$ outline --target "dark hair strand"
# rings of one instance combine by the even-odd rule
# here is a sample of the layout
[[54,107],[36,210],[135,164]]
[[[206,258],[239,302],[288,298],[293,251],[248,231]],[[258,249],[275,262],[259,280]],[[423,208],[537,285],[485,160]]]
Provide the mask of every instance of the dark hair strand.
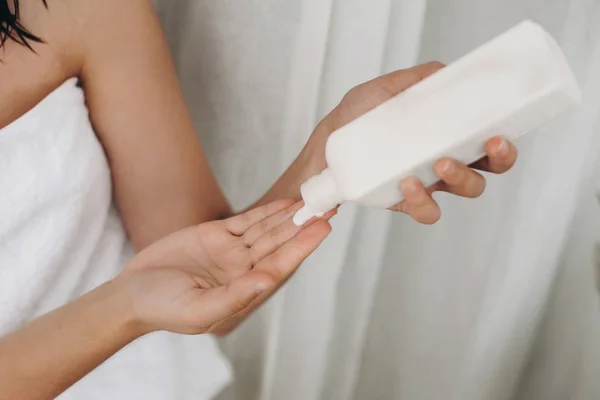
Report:
[[[42,39],[32,33],[21,24],[19,16],[20,15],[19,0],[0,0],[0,48],[10,39],[34,51],[29,42],[45,43]],[[9,7],[9,1],[12,1],[14,13]],[[42,0],[43,4],[47,9],[47,0]]]

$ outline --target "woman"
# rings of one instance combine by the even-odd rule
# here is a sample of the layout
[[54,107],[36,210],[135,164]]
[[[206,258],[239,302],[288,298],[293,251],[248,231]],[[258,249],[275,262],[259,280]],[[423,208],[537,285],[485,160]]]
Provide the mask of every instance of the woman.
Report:
[[[229,332],[282,284],[329,232],[327,221],[319,220],[299,230],[288,219],[298,205],[275,199],[299,198],[299,183],[324,168],[324,143],[331,132],[441,68],[441,64],[431,63],[387,75],[353,89],[317,128],[299,157],[261,200],[247,212],[234,217],[208,165],[182,99],[162,32],[148,0],[108,0],[0,1],[0,57],[0,161],[0,283],[0,309],[0,398],[54,398],[124,346],[128,347],[63,394],[63,398],[118,398],[179,399],[209,397],[218,389],[201,385],[207,374],[224,371],[217,357],[209,370],[200,371],[202,360],[214,350],[206,337],[187,337],[149,332],[168,331],[189,334]],[[467,197],[478,197],[485,187],[485,178],[470,168],[445,158],[435,166],[441,183],[426,189],[414,178],[401,183],[406,200],[394,208],[424,223],[434,223],[441,213],[430,193],[438,189]],[[474,167],[495,172],[506,172],[517,158],[514,146],[498,137],[487,144],[487,157]]]

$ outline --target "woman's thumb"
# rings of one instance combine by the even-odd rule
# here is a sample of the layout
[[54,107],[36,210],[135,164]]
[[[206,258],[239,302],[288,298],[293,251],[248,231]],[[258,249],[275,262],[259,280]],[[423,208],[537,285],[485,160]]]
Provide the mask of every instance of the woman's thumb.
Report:
[[256,272],[249,272],[228,285],[210,289],[201,296],[198,306],[199,317],[202,321],[202,325],[209,327],[214,325],[243,311],[261,294],[273,288],[275,284],[270,276],[264,273]]

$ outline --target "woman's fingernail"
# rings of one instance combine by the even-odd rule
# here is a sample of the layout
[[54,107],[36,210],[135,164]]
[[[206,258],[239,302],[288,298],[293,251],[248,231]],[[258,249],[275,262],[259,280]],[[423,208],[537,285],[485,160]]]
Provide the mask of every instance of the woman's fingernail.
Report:
[[441,167],[441,170],[444,176],[451,176],[455,174],[456,172],[456,167],[454,163],[450,160],[444,160]]
[[263,282],[256,284],[255,289],[256,293],[260,294],[265,292],[269,290],[271,286],[267,283]]
[[508,155],[509,151],[509,145],[507,140],[503,139],[502,139],[499,144],[496,150],[496,155],[499,156],[504,156]]
[[402,184],[402,188],[403,192],[407,195],[411,195],[417,192],[418,188],[417,184],[414,178],[407,178]]

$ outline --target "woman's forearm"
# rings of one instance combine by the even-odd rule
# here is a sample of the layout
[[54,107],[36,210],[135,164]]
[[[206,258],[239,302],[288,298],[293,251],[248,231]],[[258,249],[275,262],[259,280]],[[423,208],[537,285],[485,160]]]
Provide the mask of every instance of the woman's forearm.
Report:
[[123,347],[141,335],[128,303],[127,293],[119,288],[115,282],[109,282],[73,302],[66,305],[33,321],[22,328],[0,339],[0,400],[53,399]]

